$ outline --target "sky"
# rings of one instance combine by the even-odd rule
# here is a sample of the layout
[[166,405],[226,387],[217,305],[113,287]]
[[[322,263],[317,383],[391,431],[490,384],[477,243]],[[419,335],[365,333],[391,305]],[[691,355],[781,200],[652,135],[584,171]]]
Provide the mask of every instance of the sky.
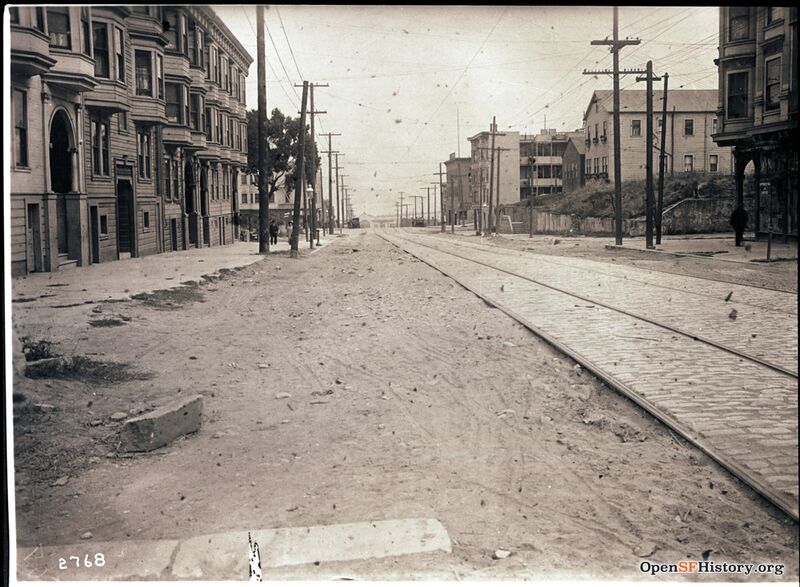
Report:
[[[295,116],[299,113],[303,80],[323,85],[315,90],[315,108],[326,112],[315,117],[316,133],[342,133],[332,138],[332,149],[340,151],[339,164],[356,214],[393,215],[399,192],[421,194],[426,187],[438,182],[439,165],[451,155],[469,156],[469,137],[489,128],[494,115],[499,129],[535,134],[545,127],[565,131],[582,127],[582,116],[594,90],[613,88],[611,75],[583,75],[583,69],[611,69],[612,59],[607,47],[590,45],[591,40],[612,37],[613,11],[611,6],[582,7],[512,6],[277,6],[265,9],[267,36],[267,107]],[[651,59],[656,75],[670,73],[670,89],[717,89],[718,7],[646,7],[624,6],[619,9],[619,38],[639,38],[642,43],[621,50],[619,67],[641,69]],[[247,81],[247,109],[257,108],[256,5],[228,5],[213,7],[254,59]],[[645,89],[631,74],[621,78],[621,89]],[[326,154],[323,158],[324,189],[328,189]],[[319,149],[327,149],[327,138],[318,137]]]

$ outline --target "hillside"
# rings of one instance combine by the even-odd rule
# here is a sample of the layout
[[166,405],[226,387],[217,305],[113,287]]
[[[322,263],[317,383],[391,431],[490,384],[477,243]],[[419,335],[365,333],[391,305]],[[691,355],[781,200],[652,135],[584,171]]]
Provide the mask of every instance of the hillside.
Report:
[[[549,212],[563,214],[573,214],[581,216],[613,216],[612,201],[615,187],[612,182],[605,184],[593,183],[582,188],[566,194],[559,193],[539,196],[535,201],[535,207]],[[664,195],[664,207],[686,198],[697,197],[704,198],[735,197],[735,179],[729,175],[694,173],[681,174],[665,178]],[[623,181],[622,192],[624,216],[630,218],[645,215],[645,180]],[[657,178],[654,186],[657,199],[658,186]]]

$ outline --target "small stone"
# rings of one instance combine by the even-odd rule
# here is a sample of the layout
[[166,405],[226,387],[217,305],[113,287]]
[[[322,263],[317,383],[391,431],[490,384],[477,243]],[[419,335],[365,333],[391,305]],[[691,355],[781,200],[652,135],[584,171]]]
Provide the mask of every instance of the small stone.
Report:
[[98,419],[94,420],[93,419],[90,423],[90,426],[95,427],[103,425],[103,421]]
[[738,313],[736,309],[734,309],[730,312],[729,317],[732,320],[736,320]]
[[575,374],[577,375],[581,375],[582,371],[582,369],[581,365],[577,364],[575,364],[572,369]]
[[502,346],[509,348],[515,347],[516,345],[512,342],[508,341],[504,341],[502,344]]
[[282,392],[275,395],[275,399],[287,399],[291,397],[291,394],[290,394],[286,392]]
[[511,554],[511,552],[503,549],[498,549],[493,553],[492,558],[496,560],[508,558]]
[[63,486],[67,484],[69,480],[69,476],[63,476],[52,483],[51,486],[55,487],[58,486]]
[[258,368],[261,369],[265,369],[269,368],[269,364],[265,363],[260,363],[259,365],[258,363]]
[[57,410],[55,409],[57,408],[53,405],[44,403],[38,403],[34,405],[36,409],[42,412],[49,412]]
[[655,544],[648,542],[643,542],[638,545],[633,551],[635,555],[641,558],[652,556],[656,552],[657,548]]
[[110,418],[113,421],[118,422],[124,420],[128,417],[128,414],[120,411],[121,412],[116,412],[111,415]]
[[337,377],[335,381],[335,383],[340,385],[344,382],[343,381],[341,378]]
[[81,539],[85,539],[84,540],[93,538],[93,536],[92,532],[88,531],[81,535]]

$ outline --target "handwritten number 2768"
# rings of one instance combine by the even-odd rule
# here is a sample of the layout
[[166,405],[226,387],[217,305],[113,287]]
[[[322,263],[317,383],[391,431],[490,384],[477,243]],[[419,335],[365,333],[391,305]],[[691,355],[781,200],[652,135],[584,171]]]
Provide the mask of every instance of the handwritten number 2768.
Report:
[[[94,566],[101,567],[105,565],[105,558],[103,553],[98,553],[94,555],[94,561],[93,563],[88,554],[85,555],[83,562],[83,566],[87,568]],[[81,560],[79,556],[71,556],[67,559],[63,558],[59,558],[59,570],[65,570],[68,568],[68,564],[67,560],[74,561],[76,569],[81,567]]]

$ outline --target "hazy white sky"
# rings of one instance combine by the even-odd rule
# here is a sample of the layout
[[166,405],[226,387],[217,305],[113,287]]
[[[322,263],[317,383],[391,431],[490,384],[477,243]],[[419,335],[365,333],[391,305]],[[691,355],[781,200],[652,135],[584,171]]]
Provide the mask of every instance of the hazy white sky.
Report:
[[[265,12],[267,31],[267,106],[294,115],[299,111],[301,88],[291,87],[303,80],[331,86],[315,90],[315,109],[328,111],[316,119],[317,132],[342,133],[333,139],[333,148],[346,154],[339,159],[351,191],[355,214],[394,214],[398,192],[421,194],[420,188],[438,180],[439,165],[454,151],[469,156],[468,137],[488,128],[494,114],[500,129],[532,133],[546,127],[572,131],[581,126],[582,114],[594,90],[612,88],[611,76],[582,76],[583,69],[610,69],[612,61],[607,47],[589,45],[591,40],[612,36],[612,7],[390,6],[270,6]],[[670,73],[670,89],[713,89],[717,87],[718,7],[630,7],[620,7],[620,37],[641,38],[641,44],[621,51],[621,68],[641,68],[652,58],[656,74]],[[255,60],[256,56],[256,7],[250,4],[213,7]],[[257,108],[257,67],[253,61],[247,83],[247,108]],[[644,89],[645,84],[635,82],[635,76],[622,77],[621,87]],[[327,157],[323,161],[327,189]]]

